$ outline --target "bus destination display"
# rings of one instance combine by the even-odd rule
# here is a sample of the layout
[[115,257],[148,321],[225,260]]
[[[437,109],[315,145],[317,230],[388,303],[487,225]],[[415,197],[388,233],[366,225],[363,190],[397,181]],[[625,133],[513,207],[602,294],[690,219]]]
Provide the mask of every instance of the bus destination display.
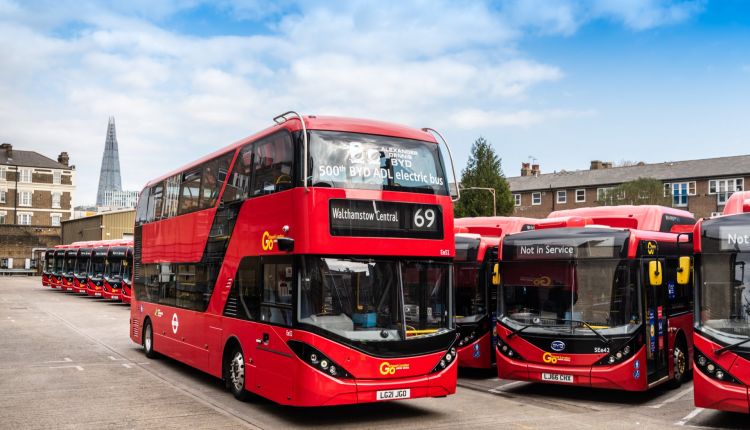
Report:
[[329,205],[330,227],[331,236],[354,236],[373,237],[388,236],[416,238],[443,239],[442,213],[439,206],[422,204],[365,200],[331,199]]

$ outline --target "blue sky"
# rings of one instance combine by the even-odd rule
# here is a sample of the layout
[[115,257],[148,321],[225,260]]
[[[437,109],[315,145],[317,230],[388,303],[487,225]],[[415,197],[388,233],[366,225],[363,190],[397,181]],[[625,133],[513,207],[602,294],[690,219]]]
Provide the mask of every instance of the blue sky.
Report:
[[491,141],[502,159],[506,176],[518,175],[521,163],[534,156],[544,172],[587,168],[590,160],[656,162],[747,153],[750,123],[747,119],[750,91],[750,6],[741,1],[597,0],[431,1],[214,1],[193,0],[108,2],[0,0],[0,51],[5,61],[0,70],[0,140],[53,157],[65,149],[78,167],[76,205],[94,201],[108,115],[116,116],[124,187],[138,190],[147,180],[270,125],[273,115],[291,109],[310,114],[330,114],[371,118],[439,129],[451,142],[460,170],[465,164],[472,142],[480,135]]

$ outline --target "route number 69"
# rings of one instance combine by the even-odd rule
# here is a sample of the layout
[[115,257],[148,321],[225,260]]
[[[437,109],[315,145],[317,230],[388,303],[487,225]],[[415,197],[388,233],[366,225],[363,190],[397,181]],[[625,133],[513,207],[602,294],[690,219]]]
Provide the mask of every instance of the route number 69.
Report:
[[429,228],[433,226],[435,221],[435,213],[434,209],[428,209],[424,210],[420,208],[414,214],[414,225],[419,228],[425,227]]

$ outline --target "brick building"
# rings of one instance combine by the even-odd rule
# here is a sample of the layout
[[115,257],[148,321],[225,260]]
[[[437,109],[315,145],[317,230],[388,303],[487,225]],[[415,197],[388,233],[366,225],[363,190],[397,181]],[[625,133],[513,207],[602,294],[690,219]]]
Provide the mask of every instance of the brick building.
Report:
[[[72,201],[75,189],[75,167],[69,165],[69,158],[67,152],[62,152],[56,161],[36,152],[16,149],[9,143],[2,143],[0,147],[0,224],[4,238],[0,243],[0,268],[25,268],[28,264],[27,259],[31,260],[33,265],[32,249],[60,243],[60,226],[62,221],[70,218],[72,214]],[[7,264],[12,260],[12,265]]]
[[541,218],[556,210],[598,205],[601,197],[608,189],[639,178],[653,178],[663,182],[665,196],[671,197],[672,206],[692,212],[697,217],[707,217],[721,212],[728,197],[735,191],[744,190],[744,181],[750,178],[750,155],[647,164],[641,163],[632,166],[614,167],[611,162],[592,161],[589,170],[563,171],[542,175],[539,164],[522,163],[521,176],[507,178],[515,203],[514,215]]

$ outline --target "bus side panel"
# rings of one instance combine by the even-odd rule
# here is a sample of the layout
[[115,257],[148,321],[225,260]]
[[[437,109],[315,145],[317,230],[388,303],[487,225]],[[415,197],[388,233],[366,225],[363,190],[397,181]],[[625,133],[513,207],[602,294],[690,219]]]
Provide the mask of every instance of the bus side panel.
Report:
[[150,263],[159,261],[174,262],[183,262],[187,263],[200,261],[203,255],[210,229],[216,209],[207,209],[174,217],[169,219],[142,225],[142,263]]
[[464,346],[458,349],[458,359],[459,367],[474,368],[481,368],[488,369],[492,367],[491,353],[493,353],[492,348],[492,333],[488,332],[472,343]]

